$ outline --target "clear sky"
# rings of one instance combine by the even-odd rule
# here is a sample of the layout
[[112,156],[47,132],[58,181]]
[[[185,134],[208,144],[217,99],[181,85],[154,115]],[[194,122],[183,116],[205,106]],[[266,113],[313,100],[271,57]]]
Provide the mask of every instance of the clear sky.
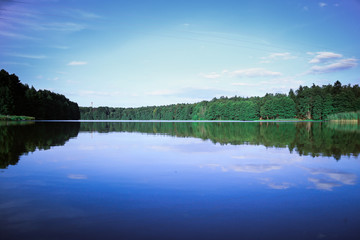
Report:
[[46,89],[63,94],[81,106],[90,106],[91,102],[97,106],[132,107],[181,103],[190,103],[222,96],[262,96],[266,93],[288,93],[289,89],[304,86],[331,84],[338,80],[345,84],[360,84],[359,60],[360,56],[360,0],[291,0],[287,1],[279,0],[223,0],[219,1],[205,0],[128,0],[108,1],[78,0],[0,0],[0,67],[19,76],[22,82],[39,89]]

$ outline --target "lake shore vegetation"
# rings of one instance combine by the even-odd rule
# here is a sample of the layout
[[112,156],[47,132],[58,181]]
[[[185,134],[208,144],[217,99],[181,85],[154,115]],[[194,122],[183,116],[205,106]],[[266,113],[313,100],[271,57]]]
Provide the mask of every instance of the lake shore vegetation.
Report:
[[[80,119],[80,114],[78,104],[69,100],[63,95],[52,92],[48,90],[37,90],[33,87],[29,87],[27,84],[23,85],[15,74],[10,74],[3,69],[0,72],[0,114],[7,116],[8,115],[23,116],[30,116],[40,120],[61,120]],[[17,117],[5,117],[9,120],[14,118],[17,119]],[[22,118],[17,120],[23,120]]]
[[0,121],[28,121],[35,120],[35,118],[34,117],[24,116],[8,115],[1,115],[0,113]]
[[297,120],[327,120],[330,115],[345,112],[352,112],[360,110],[360,89],[359,85],[342,85],[338,80],[333,84],[318,86],[314,84],[310,87],[302,86],[295,90],[291,89],[288,94],[275,94],[269,93],[262,97],[238,97],[240,96],[214,98],[210,101],[203,101],[192,104],[184,104],[186,103],[158,106],[151,106],[134,108],[108,107],[80,107],[80,111],[81,119],[86,120],[248,120],[284,120],[288,119]]
[[328,118],[328,120],[333,121],[341,121],[350,122],[354,122],[356,123],[360,121],[360,111],[352,112],[343,112],[329,115]]

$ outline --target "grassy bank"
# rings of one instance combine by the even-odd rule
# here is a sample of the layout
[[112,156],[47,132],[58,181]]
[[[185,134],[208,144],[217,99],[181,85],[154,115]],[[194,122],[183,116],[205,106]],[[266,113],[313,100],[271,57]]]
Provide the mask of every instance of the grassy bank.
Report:
[[346,112],[334,114],[328,115],[327,119],[331,121],[349,122],[359,122],[360,120],[360,111],[352,112]]
[[35,120],[35,118],[34,117],[24,116],[7,115],[0,115],[0,120],[3,121],[24,121]]

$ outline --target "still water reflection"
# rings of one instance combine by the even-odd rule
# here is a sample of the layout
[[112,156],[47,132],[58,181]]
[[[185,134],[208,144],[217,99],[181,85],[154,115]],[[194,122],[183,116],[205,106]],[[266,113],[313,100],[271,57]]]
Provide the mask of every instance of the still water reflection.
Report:
[[0,196],[0,239],[238,239],[360,239],[360,189],[359,184],[360,164],[358,156],[360,149],[360,133],[358,125],[337,125],[326,123],[247,123],[101,122],[45,122],[28,124],[0,124]]

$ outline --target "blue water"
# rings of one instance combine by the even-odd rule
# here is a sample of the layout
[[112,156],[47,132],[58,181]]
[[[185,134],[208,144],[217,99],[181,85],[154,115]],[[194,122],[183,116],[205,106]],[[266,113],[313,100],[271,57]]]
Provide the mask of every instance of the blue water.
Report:
[[189,239],[360,239],[360,189],[359,185],[360,163],[358,156],[343,156],[339,162],[335,158],[322,156],[314,157],[301,155],[286,148],[266,147],[260,144],[224,145],[190,136],[183,137],[135,132],[98,132],[80,131],[77,136],[69,138],[65,144],[44,150],[37,150],[21,155],[17,164],[0,170],[0,239]]

